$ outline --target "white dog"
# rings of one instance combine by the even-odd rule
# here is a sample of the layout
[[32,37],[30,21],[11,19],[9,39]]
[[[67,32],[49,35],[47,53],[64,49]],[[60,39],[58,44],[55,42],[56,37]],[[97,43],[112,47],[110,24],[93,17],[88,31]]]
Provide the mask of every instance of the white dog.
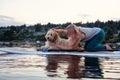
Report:
[[47,41],[46,41],[44,46],[41,46],[41,49],[47,48],[48,49],[59,49],[55,47],[50,44],[52,42],[56,43],[54,44],[59,44],[65,46],[67,46],[69,44],[69,40],[68,39],[64,39],[60,37],[58,33],[51,29],[50,29],[45,36],[45,37]]

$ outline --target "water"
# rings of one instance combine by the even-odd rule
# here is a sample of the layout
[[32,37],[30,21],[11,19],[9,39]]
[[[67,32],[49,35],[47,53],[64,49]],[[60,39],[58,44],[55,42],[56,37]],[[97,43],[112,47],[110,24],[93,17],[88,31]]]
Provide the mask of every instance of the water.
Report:
[[98,79],[107,80],[120,80],[120,59],[110,58],[92,58],[88,57],[72,56],[65,56],[61,55],[57,56],[53,55],[46,56],[36,55],[29,55],[11,54],[7,54],[5,55],[0,55],[0,80],[69,80],[73,79],[80,80],[100,80]]

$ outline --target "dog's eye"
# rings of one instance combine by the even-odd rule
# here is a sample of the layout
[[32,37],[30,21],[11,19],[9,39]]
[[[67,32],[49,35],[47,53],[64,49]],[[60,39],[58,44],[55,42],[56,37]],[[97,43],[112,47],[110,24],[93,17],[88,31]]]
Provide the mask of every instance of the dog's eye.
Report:
[[50,34],[51,36],[53,35],[51,34]]

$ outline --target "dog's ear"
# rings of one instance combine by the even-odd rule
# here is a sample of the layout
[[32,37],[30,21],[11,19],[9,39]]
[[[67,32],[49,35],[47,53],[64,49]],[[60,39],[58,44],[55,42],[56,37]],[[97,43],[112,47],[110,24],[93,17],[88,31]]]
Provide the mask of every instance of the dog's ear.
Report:
[[55,36],[54,37],[53,42],[57,40],[58,36],[59,36],[57,32],[55,32]]

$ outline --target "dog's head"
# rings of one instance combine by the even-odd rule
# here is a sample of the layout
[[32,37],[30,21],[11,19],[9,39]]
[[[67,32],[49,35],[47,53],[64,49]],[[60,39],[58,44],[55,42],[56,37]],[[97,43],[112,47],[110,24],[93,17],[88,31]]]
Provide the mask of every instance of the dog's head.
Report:
[[57,39],[59,35],[58,34],[58,33],[51,29],[50,29],[45,36],[46,40],[51,42],[55,42]]

